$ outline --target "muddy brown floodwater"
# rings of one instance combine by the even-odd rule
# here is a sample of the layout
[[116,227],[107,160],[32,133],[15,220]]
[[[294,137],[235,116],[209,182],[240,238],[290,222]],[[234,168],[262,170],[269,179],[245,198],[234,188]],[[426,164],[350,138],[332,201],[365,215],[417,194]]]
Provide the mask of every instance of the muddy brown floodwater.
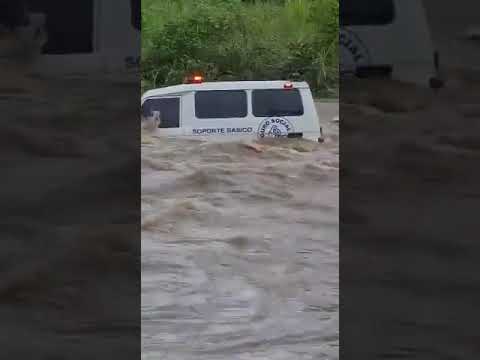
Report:
[[478,278],[478,223],[480,170],[477,165],[480,159],[480,72],[470,69],[448,69],[447,87],[438,92],[392,81],[365,81],[342,84],[341,125],[342,153],[341,200],[341,249],[342,319],[348,319],[341,325],[342,357],[365,359],[472,359],[478,357],[478,342],[471,338],[472,330],[478,326],[477,308]]
[[338,127],[329,118],[321,118],[327,138],[323,144],[297,140],[267,143],[258,153],[241,142],[226,143],[144,137],[142,148],[142,359],[289,359],[338,359],[338,299],[339,293],[338,270]]
[[26,73],[28,69],[0,66],[0,120],[3,128],[0,134],[0,161],[2,168],[2,185],[0,189],[0,228],[4,245],[0,250],[0,312],[3,330],[0,335],[1,352],[13,358],[60,359],[90,359],[101,358],[132,359],[139,356],[139,338],[133,334],[139,331],[139,269],[139,167],[138,122],[132,121],[138,117],[137,94],[137,83],[129,84],[78,77],[52,79]]

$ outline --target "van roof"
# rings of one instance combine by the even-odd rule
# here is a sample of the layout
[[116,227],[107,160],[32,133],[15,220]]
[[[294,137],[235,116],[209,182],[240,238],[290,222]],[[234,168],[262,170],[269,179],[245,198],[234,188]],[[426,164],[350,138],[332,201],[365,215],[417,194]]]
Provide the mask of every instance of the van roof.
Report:
[[[266,89],[283,89],[288,80],[277,80],[275,81],[244,81],[222,82],[208,82],[197,84],[185,84],[172,86],[150,90],[144,93],[142,98],[146,98],[156,96],[175,95],[193,91],[206,90],[243,90]],[[293,84],[293,88],[310,88],[307,82],[290,82]]]

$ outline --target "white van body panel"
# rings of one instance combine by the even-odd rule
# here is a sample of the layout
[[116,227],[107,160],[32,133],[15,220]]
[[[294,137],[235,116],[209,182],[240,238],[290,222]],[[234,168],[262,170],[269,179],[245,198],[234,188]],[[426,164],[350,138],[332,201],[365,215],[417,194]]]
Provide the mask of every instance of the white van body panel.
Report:
[[415,0],[393,0],[394,14],[393,22],[388,24],[343,26],[341,30],[341,36],[353,43],[357,51],[364,56],[355,65],[351,55],[344,45],[341,50],[341,63],[348,72],[350,66],[391,66],[393,71],[391,75],[393,79],[421,84],[428,85],[431,79],[438,76],[438,70],[435,65],[434,56],[435,52],[424,7],[421,1]]
[[[211,137],[228,139],[237,138],[254,138],[260,136],[268,126],[268,121],[277,122],[281,127],[286,123],[290,133],[301,133],[303,138],[318,141],[321,135],[319,121],[311,91],[307,83],[303,82],[296,82],[292,83],[294,89],[298,90],[303,103],[303,116],[255,117],[252,110],[252,92],[256,90],[277,89],[283,90],[287,81],[240,81],[238,82],[216,82],[197,84],[187,84],[167,87],[148,91],[142,96],[141,102],[142,108],[146,101],[176,97],[180,97],[180,113],[179,128],[159,128],[155,134],[166,136]],[[247,100],[247,116],[239,118],[211,118],[203,119],[197,118],[195,111],[195,93],[199,91],[218,91],[241,90],[246,92]]]

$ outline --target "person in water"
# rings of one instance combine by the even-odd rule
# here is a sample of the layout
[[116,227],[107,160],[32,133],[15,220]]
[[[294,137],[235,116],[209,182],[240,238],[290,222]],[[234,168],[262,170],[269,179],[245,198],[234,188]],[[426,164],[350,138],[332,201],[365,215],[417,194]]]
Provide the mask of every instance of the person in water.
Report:
[[147,117],[142,118],[142,128],[150,132],[154,132],[157,128],[158,129],[161,123],[161,119],[160,112],[158,111],[152,111],[152,115]]

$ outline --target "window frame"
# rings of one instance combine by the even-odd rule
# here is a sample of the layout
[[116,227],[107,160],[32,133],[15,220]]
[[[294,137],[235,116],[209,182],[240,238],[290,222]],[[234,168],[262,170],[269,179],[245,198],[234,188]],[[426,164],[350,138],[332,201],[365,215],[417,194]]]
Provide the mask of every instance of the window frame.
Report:
[[[195,118],[201,120],[217,120],[236,119],[240,118],[243,119],[249,117],[249,109],[248,94],[247,90],[243,89],[233,89],[229,90],[198,90],[194,91],[193,98],[193,103]],[[243,93],[245,101],[245,105],[244,114],[241,116],[234,116],[212,117],[199,117],[197,110],[197,94],[202,93],[221,93]]]
[[178,115],[178,127],[160,127],[157,129],[178,129],[182,128],[182,96],[168,95],[170,96],[155,96],[149,97],[144,100],[142,104],[142,116],[144,115],[143,112],[143,107],[150,99],[150,101],[154,100],[173,99],[178,99],[178,104],[179,108]]
[[[251,108],[252,116],[256,118],[277,117],[275,116],[282,117],[300,117],[305,115],[305,105],[303,101],[302,93],[301,93],[300,89],[293,89],[273,88],[268,88],[264,89],[253,89],[251,93]],[[264,91],[268,91],[273,92],[273,91],[286,92],[295,92],[297,93],[300,100],[301,108],[301,113],[293,115],[287,115],[283,114],[277,115],[278,114],[270,115],[257,115],[255,111],[255,105],[254,96],[256,91],[260,92]]]
[[[396,4],[395,0],[382,0],[385,1],[390,1],[392,10],[391,13],[391,17],[382,21],[372,22],[363,21],[351,22],[346,23],[342,21],[342,7],[340,4],[340,12],[339,16],[341,18],[339,19],[341,28],[342,27],[357,26],[386,26],[391,25],[396,21],[397,13]],[[356,0],[351,0],[354,1]]]

